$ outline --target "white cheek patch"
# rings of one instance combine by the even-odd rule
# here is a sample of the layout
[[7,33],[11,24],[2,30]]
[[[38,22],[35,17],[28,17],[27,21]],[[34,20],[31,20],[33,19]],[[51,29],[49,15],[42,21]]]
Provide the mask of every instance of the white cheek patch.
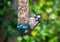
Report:
[[39,18],[40,18],[40,15],[36,16]]

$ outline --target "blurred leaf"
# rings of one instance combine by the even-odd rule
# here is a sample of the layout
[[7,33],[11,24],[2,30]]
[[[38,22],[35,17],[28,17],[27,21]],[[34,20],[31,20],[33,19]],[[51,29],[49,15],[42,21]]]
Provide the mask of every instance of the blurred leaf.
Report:
[[17,39],[17,42],[21,42],[22,41],[22,37],[19,36]]
[[38,33],[38,32],[35,28],[31,33],[32,36],[36,36]]
[[55,37],[50,40],[47,42],[58,42],[58,37]]
[[31,38],[27,35],[25,35],[22,37],[26,40],[29,40]]

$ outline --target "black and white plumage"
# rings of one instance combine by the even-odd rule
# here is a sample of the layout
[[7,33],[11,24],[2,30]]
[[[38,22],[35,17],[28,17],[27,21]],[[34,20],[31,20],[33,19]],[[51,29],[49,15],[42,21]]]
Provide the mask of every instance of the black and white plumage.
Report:
[[30,17],[29,22],[30,20],[29,24],[32,29],[36,27],[39,23],[41,19],[41,18],[40,14],[37,14],[32,17]]
[[[35,28],[39,23],[41,18],[40,14],[37,14],[33,16],[29,18],[29,19],[28,23],[26,23],[22,25],[21,24],[17,26],[17,29],[25,29],[25,33]],[[28,31],[28,29],[29,29],[29,30]]]

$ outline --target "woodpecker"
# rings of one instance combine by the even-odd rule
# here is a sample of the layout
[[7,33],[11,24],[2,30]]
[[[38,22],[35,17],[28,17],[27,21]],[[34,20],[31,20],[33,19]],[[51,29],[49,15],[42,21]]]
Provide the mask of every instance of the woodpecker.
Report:
[[19,30],[23,30],[24,28],[25,32],[25,33],[31,30],[37,26],[39,24],[41,16],[39,15],[41,14],[37,14],[35,15],[30,17],[28,23],[20,24],[17,25],[17,29]]

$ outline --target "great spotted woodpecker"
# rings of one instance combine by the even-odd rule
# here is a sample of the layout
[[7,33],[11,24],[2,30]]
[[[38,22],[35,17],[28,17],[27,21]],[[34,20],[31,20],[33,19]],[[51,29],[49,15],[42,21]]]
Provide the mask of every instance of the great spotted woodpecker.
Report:
[[39,23],[41,18],[40,14],[37,14],[32,17],[30,17],[28,23],[20,24],[17,25],[17,29],[22,31],[23,29],[25,33],[26,33],[31,30],[35,28]]

